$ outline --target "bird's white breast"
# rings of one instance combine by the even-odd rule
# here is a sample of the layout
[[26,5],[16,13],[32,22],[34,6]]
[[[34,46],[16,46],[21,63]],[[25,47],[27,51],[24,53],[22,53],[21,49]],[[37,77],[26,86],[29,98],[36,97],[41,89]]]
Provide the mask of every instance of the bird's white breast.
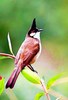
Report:
[[37,32],[34,36],[35,39],[36,37],[39,41],[39,47],[40,45],[39,51],[36,57],[37,60],[41,53],[41,45],[40,36],[40,32]]
[[39,51],[37,55],[37,59],[38,59],[41,53],[41,43],[40,41],[39,46],[40,46]]

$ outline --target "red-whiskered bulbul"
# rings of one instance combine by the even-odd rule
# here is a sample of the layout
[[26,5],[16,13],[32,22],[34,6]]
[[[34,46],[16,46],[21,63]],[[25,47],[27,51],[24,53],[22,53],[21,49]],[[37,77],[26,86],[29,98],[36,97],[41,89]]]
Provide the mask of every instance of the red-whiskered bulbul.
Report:
[[39,56],[41,51],[41,46],[40,35],[40,31],[43,29],[38,29],[36,26],[36,20],[34,19],[32,23],[32,25],[27,34],[26,33],[26,37],[24,41],[19,49],[17,54],[15,58],[15,66],[14,70],[11,75],[6,85],[6,88],[10,87],[8,88],[13,88],[17,79],[17,78],[19,74],[22,70],[22,68],[23,70],[25,66],[29,67],[31,70],[36,72],[31,65],[33,63],[34,63]]

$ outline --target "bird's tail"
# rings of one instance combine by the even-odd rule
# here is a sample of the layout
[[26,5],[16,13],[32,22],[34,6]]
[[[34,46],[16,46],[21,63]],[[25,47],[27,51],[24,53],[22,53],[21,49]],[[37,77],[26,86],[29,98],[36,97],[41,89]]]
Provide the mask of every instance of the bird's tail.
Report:
[[6,88],[9,88],[7,87],[12,88],[13,88],[17,79],[19,74],[21,70],[21,68],[20,67],[16,67],[12,73],[6,84]]

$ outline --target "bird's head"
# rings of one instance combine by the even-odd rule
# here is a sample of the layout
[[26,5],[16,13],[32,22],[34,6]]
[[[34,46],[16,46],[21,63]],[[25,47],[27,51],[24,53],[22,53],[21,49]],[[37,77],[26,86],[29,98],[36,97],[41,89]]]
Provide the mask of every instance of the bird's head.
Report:
[[28,32],[28,36],[34,38],[38,38],[39,40],[40,36],[40,32],[42,31],[42,29],[38,29],[36,26],[36,19],[34,17],[30,30]]

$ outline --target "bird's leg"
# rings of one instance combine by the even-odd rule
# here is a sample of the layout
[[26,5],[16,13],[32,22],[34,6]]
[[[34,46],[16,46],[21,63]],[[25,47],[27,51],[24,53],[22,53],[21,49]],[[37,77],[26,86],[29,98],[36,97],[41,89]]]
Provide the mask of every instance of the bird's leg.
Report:
[[35,70],[34,69],[30,63],[27,67],[29,67],[29,69],[30,69],[34,72],[39,73]]

